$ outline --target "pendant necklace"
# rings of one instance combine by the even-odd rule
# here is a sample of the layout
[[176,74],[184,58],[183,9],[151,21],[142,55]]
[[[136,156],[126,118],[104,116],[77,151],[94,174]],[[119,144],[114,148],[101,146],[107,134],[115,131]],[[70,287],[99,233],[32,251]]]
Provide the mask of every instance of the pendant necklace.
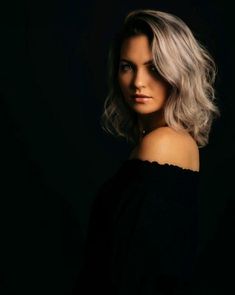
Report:
[[142,131],[142,135],[144,136],[146,134],[146,130],[144,128]]

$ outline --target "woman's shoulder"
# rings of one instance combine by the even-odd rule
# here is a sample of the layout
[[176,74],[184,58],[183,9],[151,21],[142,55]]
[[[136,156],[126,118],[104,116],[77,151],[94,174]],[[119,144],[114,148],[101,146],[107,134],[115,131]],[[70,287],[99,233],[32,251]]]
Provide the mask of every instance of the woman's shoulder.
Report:
[[178,166],[184,169],[190,169],[194,171],[199,171],[200,162],[199,155],[199,150],[197,145],[195,141],[188,132],[181,131],[177,131],[170,127],[159,127],[149,133],[143,137],[139,143],[133,150],[130,155],[129,159],[138,158],[142,160],[155,161],[161,164],[170,164]]

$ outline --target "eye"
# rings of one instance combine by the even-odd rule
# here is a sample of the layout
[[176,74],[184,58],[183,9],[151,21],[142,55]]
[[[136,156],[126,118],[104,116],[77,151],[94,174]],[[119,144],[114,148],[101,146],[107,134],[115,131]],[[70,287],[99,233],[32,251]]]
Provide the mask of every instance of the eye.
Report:
[[150,68],[151,71],[155,73],[159,73],[158,72],[155,66],[153,65],[151,65]]
[[159,79],[163,78],[162,77],[159,72],[155,66],[156,65],[152,65],[149,67],[151,74],[153,74],[155,78]]
[[122,64],[124,63],[120,64],[120,70],[124,72],[125,72],[129,69],[131,69],[131,65],[126,63],[127,64]]

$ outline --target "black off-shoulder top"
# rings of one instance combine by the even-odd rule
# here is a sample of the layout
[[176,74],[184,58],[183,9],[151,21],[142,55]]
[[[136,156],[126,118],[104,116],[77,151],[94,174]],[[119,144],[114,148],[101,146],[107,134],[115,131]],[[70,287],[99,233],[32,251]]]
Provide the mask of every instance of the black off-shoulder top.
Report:
[[147,295],[190,294],[198,248],[198,191],[200,176],[200,172],[170,164],[163,164],[135,158],[122,161],[119,168],[99,189],[92,204],[89,222],[83,264],[78,281],[78,294],[89,294],[130,295],[134,294]]

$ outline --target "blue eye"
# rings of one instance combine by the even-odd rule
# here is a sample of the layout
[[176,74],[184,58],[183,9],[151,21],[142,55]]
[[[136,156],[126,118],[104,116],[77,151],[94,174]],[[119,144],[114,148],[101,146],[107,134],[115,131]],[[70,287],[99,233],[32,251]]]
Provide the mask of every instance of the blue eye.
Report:
[[155,66],[153,64],[151,67],[150,65],[150,70],[151,72],[154,76],[155,77],[158,79],[161,79],[162,77]]
[[131,68],[131,65],[129,64],[121,64],[120,67],[121,71],[125,71],[129,69],[127,68]]
[[150,67],[151,71],[153,72],[157,72],[157,70],[155,66],[153,65],[151,66]]

